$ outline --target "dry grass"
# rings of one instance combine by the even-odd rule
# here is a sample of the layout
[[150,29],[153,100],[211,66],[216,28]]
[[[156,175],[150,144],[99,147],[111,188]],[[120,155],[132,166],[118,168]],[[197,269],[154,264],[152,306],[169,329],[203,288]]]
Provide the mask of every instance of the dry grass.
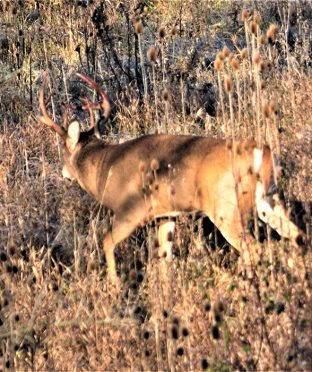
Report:
[[[311,6],[302,2],[285,2],[281,5],[261,3],[252,17],[250,7],[241,22],[242,5],[238,2],[138,1],[130,0],[116,7],[114,2],[89,1],[70,1],[38,2],[30,0],[1,2],[0,29],[0,108],[1,112],[0,135],[0,362],[2,369],[29,370],[208,370],[212,371],[253,370],[312,370],[312,335],[311,187],[312,81],[310,56]],[[155,225],[151,224],[120,245],[116,253],[124,291],[118,295],[108,291],[101,240],[111,216],[75,185],[61,178],[61,148],[57,137],[37,123],[37,96],[42,74],[47,67],[51,73],[52,109],[57,120],[61,120],[61,102],[77,102],[78,96],[90,94],[72,77],[71,70],[80,70],[99,78],[114,103],[113,118],[107,125],[106,135],[109,141],[116,142],[154,130],[159,129],[172,133],[197,133],[223,137],[254,138],[261,143],[267,141],[282,160],[285,170],[283,184],[287,207],[297,207],[293,218],[308,232],[307,250],[297,252],[287,241],[270,239],[256,245],[262,257],[256,269],[257,280],[247,280],[237,274],[235,254],[221,238],[216,248],[213,231],[203,239],[201,223],[187,216],[179,220],[174,243],[175,256],[169,268],[154,255]],[[151,63],[146,56],[149,47],[156,47],[157,59]],[[133,25],[141,20],[144,26],[139,39]],[[278,25],[279,32],[274,34],[270,23]],[[167,272],[168,280],[161,279],[161,270]],[[267,35],[272,39],[270,43],[259,35]]]

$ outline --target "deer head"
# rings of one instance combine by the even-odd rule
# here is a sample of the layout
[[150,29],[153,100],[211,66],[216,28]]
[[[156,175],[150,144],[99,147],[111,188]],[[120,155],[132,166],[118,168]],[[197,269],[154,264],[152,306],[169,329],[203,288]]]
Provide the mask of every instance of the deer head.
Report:
[[95,121],[94,114],[94,110],[103,110],[105,120],[110,116],[110,104],[106,94],[100,86],[94,81],[85,75],[80,73],[75,74],[84,81],[100,95],[101,99],[100,103],[92,102],[87,98],[79,98],[83,103],[82,109],[89,112],[90,116],[90,120],[89,131],[81,133],[80,129],[80,125],[77,120],[73,121],[68,125],[61,126],[56,123],[48,114],[44,97],[47,80],[47,73],[45,73],[39,96],[39,106],[42,114],[39,118],[39,121],[47,126],[58,134],[63,141],[63,149],[64,165],[62,171],[63,178],[78,179],[76,169],[73,165],[75,161],[74,160],[81,151],[81,148],[90,141],[97,142],[99,137],[98,121]]

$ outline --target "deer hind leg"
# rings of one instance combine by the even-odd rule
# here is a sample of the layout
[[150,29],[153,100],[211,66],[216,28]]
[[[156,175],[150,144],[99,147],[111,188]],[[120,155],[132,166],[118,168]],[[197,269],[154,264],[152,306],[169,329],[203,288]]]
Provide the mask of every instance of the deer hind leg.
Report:
[[158,254],[160,258],[159,267],[159,271],[160,275],[159,279],[159,283],[162,289],[162,291],[164,306],[168,308],[172,308],[172,292],[173,274],[174,272],[171,265],[172,255],[173,238],[175,227],[175,221],[165,221],[159,225],[158,230],[158,239],[159,245]]
[[115,246],[116,244],[113,238],[113,231],[108,231],[104,237],[103,242],[103,247],[105,255],[107,266],[108,275],[108,279],[117,285],[118,279],[117,275],[116,266],[114,252]]
[[165,257],[167,261],[171,261],[172,259],[172,252],[173,238],[175,227],[175,222],[173,221],[168,221],[161,223],[158,228],[158,235],[159,247],[158,251],[159,257]]
[[277,194],[274,195],[272,199],[272,203],[270,203],[266,200],[264,190],[262,183],[258,181],[256,189],[256,205],[258,214],[260,219],[266,223],[275,230],[283,237],[290,239],[291,242],[297,246],[302,244],[304,239],[304,235],[296,225],[292,222],[291,222],[283,205]]

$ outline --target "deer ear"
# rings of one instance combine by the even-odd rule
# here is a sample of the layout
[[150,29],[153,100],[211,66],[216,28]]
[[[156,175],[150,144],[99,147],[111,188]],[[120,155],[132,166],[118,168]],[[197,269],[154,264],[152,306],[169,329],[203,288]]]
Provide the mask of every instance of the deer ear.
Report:
[[73,151],[77,144],[79,140],[80,132],[80,126],[78,121],[74,121],[70,123],[68,128],[67,135],[66,143],[69,150]]

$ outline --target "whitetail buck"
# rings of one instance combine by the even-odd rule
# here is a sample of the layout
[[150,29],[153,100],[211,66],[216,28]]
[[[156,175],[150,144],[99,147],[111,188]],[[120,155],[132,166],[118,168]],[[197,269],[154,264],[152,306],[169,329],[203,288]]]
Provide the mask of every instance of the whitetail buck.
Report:
[[[64,141],[64,159],[63,176],[77,180],[81,187],[100,203],[114,212],[112,228],[105,235],[103,245],[108,268],[109,279],[117,281],[114,253],[115,246],[128,237],[138,227],[157,217],[166,216],[175,216],[183,212],[199,211],[208,216],[227,240],[248,262],[253,255],[254,242],[246,232],[247,221],[256,211],[260,219],[266,222],[282,236],[288,238],[297,246],[303,242],[304,234],[289,219],[276,194],[272,153],[268,147],[258,148],[254,142],[228,142],[224,140],[188,135],[171,135],[159,134],[147,135],[119,144],[108,143],[95,136],[95,123],[92,111],[100,108],[104,110],[104,117],[108,117],[110,110],[109,100],[101,87],[88,77],[78,73],[77,75],[100,94],[101,102],[97,104],[84,99],[84,108],[90,111],[91,130],[81,133],[79,124],[76,120],[69,124],[67,131],[62,127],[57,125],[48,115],[44,98],[46,75],[42,85],[39,99],[42,115],[39,120],[58,133]],[[159,252],[170,257],[171,243],[167,233],[174,231],[174,221],[170,220],[159,228],[160,245]]]

